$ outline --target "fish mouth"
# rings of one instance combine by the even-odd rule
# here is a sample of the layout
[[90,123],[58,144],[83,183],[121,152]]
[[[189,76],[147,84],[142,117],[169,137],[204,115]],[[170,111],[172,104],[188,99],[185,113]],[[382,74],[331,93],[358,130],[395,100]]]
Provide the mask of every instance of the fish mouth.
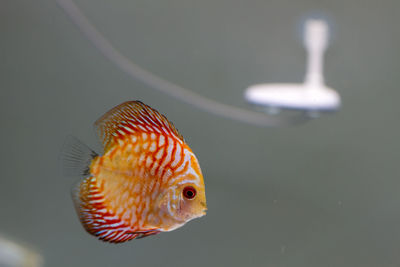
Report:
[[202,210],[202,216],[206,215],[208,209],[206,208]]
[[206,203],[202,201],[201,203],[200,201],[200,203],[203,208],[202,212],[202,216],[206,214],[206,212],[208,209]]

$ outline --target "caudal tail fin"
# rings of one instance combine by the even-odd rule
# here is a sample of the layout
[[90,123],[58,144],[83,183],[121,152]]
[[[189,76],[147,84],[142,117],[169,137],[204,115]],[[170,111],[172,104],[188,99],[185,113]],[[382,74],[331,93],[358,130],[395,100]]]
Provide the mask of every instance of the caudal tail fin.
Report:
[[61,161],[63,174],[69,176],[85,176],[89,175],[89,167],[92,161],[98,154],[91,149],[77,138],[72,136],[67,136],[66,140],[63,147],[61,154]]

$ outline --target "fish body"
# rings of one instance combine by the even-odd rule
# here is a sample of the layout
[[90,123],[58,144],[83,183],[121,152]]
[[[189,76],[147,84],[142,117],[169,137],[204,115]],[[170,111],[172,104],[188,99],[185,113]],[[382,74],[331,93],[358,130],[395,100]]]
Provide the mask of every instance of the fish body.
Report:
[[197,158],[173,125],[162,115],[155,110],[139,101],[132,101],[123,103],[109,111],[95,123],[100,138],[104,146],[104,155],[98,155],[94,153],[82,153],[91,156],[91,160],[86,160],[89,165],[85,171],[86,175],[73,190],[73,197],[76,209],[82,224],[87,231],[102,240],[112,242],[122,242],[139,237],[143,237],[176,229],[192,219],[203,216],[206,209],[205,191],[203,178]]

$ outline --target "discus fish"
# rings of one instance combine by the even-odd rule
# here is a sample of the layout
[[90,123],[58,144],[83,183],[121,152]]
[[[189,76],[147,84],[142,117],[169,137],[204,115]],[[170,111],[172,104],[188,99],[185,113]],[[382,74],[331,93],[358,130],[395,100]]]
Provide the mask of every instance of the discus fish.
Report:
[[99,155],[78,140],[70,138],[64,147],[64,168],[71,173],[80,173],[83,177],[72,190],[73,199],[79,219],[86,231],[104,241],[117,243],[148,236],[176,229],[192,219],[205,215],[206,207],[205,187],[200,167],[197,158],[173,125],[166,117],[147,105],[139,101],[129,101],[116,106],[95,122],[95,128],[104,147],[104,155]]

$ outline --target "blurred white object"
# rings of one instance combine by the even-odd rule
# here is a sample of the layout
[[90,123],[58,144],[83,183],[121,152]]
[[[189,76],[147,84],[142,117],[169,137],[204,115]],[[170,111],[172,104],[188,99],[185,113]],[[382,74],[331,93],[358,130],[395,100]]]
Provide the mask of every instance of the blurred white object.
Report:
[[249,87],[245,92],[245,97],[250,103],[269,107],[270,113],[277,113],[279,108],[303,110],[312,112],[323,111],[336,111],[340,106],[341,102],[338,93],[332,89],[325,86],[323,75],[323,56],[328,44],[328,27],[325,21],[319,20],[308,20],[305,25],[304,38],[304,44],[308,53],[308,65],[304,84],[260,84]]
[[20,245],[13,241],[4,238],[4,237],[0,236],[0,267],[39,267],[43,265],[43,260],[41,256],[35,252],[27,248]]

